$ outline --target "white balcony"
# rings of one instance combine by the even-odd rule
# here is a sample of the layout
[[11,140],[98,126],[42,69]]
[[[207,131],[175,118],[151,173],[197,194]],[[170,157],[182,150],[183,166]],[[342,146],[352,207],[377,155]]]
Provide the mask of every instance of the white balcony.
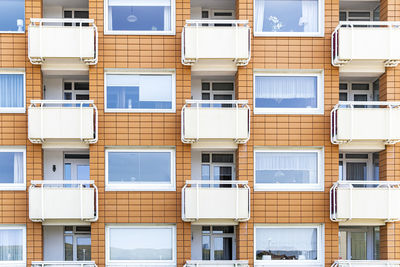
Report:
[[98,220],[98,192],[93,180],[82,180],[78,181],[68,180],[36,180],[31,182],[31,186],[29,188],[29,216],[32,221],[37,222],[42,222],[46,221],[46,223],[62,224],[68,221],[80,222],[85,221],[90,222]]
[[181,138],[183,143],[192,143],[192,146],[196,146],[204,148],[208,147],[211,148],[221,147],[234,148],[239,144],[246,143],[250,137],[250,110],[247,104],[247,100],[243,101],[231,100],[220,101],[208,100],[186,100],[186,103],[182,109],[181,117]]
[[97,267],[97,266],[94,261],[32,261],[31,267]]
[[248,267],[248,261],[246,260],[232,260],[224,261],[226,260],[211,261],[193,260],[186,261],[186,263],[183,267]]
[[97,142],[98,124],[98,116],[97,109],[92,100],[43,100],[32,100],[28,112],[28,138],[33,143],[43,144],[43,147],[59,147],[63,148],[84,146],[84,147]]
[[385,67],[393,67],[398,65],[400,58],[400,51],[398,48],[400,45],[400,22],[369,22],[363,21],[361,22],[340,22],[332,34],[331,42],[332,44],[332,65],[339,67],[341,76],[378,76],[385,72]]
[[248,221],[250,217],[250,189],[247,181],[214,181],[188,180],[182,190],[182,220],[189,222],[233,222]]
[[57,64],[85,64],[90,65],[97,64],[98,46],[98,37],[97,28],[92,19],[68,19],[44,18],[40,19],[32,18],[28,30],[28,56],[32,64],[42,64],[46,62]]
[[250,50],[251,31],[246,20],[187,20],[182,32],[182,64],[187,65],[193,65],[192,71],[200,71],[208,70],[219,71],[236,70],[238,66],[244,66],[248,64],[251,55]]
[[365,266],[372,267],[400,267],[400,261],[392,260],[338,260],[333,263],[331,267],[367,267]]
[[332,221],[338,222],[342,225],[383,225],[387,222],[400,221],[400,207],[398,203],[400,203],[400,182],[374,181],[338,181],[330,188],[330,217]]
[[384,150],[386,144],[394,144],[400,141],[400,102],[380,102],[376,101],[358,102],[350,102],[344,101],[337,104],[331,112],[331,143],[338,144],[341,151],[363,151],[374,152]]

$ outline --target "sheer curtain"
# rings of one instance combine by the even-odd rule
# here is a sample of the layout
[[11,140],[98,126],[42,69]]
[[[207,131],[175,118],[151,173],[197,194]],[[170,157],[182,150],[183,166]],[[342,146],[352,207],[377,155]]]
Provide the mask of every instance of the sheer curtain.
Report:
[[171,7],[169,6],[164,6],[164,31],[170,31],[171,29]]
[[264,12],[265,8],[266,0],[255,0],[255,8],[254,12],[255,18],[255,32],[261,32],[263,31],[264,17]]
[[21,152],[18,152],[14,153],[14,182],[15,184],[19,184],[24,182],[24,170],[23,157],[23,153]]
[[302,16],[299,20],[299,26],[304,26],[304,32],[318,32],[318,0],[302,0]]
[[14,261],[23,260],[22,235],[22,230],[12,229],[9,229],[5,230],[0,230],[0,261]]
[[255,98],[280,99],[307,98],[315,98],[316,96],[317,77],[301,76],[257,76],[255,79]]
[[11,107],[23,107],[24,99],[24,85],[23,74],[0,74],[0,107],[4,108]]

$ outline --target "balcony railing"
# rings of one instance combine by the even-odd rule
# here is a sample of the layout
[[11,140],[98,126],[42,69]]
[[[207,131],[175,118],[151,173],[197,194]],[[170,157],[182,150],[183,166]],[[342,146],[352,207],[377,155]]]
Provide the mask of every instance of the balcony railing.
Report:
[[247,221],[250,219],[250,189],[247,181],[214,181],[192,180],[188,180],[182,190],[182,219],[185,221],[197,221],[202,219],[215,220],[222,220]]
[[194,260],[189,260],[191,261],[186,261],[186,265],[185,263],[184,267],[211,267],[215,266],[222,267],[248,267],[248,261],[246,260],[230,260],[212,261]]
[[400,267],[400,261],[394,260],[338,260],[333,263],[331,267],[362,267],[366,266],[371,267]]
[[247,142],[250,137],[250,110],[246,100],[186,100],[186,103],[182,109],[181,116],[181,138],[183,143],[194,143],[200,140],[211,140],[209,139],[219,140],[223,139],[228,140],[233,140],[233,142],[242,144]]
[[232,59],[237,66],[243,66],[248,64],[251,56],[251,31],[246,20],[187,20],[182,32],[182,64],[187,65],[193,65],[200,59]]
[[28,138],[33,143],[44,143],[48,141],[57,141],[78,142],[90,144],[96,143],[98,139],[98,112],[93,100],[31,100],[31,104],[28,110]]
[[350,222],[353,220],[362,221],[381,221],[381,225],[385,222],[400,221],[400,207],[398,203],[400,203],[400,182],[376,181],[338,181],[330,188],[330,217],[332,221],[343,222]]
[[93,180],[32,180],[29,189],[29,216],[32,221],[37,222],[42,222],[46,220],[66,220],[97,221],[98,217],[98,190]]
[[331,41],[332,47],[331,51],[332,63],[333,66],[343,66],[353,61],[369,61],[368,65],[373,61],[381,62],[384,67],[393,67],[398,65],[400,58],[400,52],[398,48],[400,45],[400,22],[379,22],[375,21],[371,22],[367,21],[358,21],[356,22],[340,22],[332,34]]
[[94,261],[32,261],[31,267],[97,267],[97,266]]
[[79,59],[86,64],[91,65],[97,64],[98,48],[98,34],[97,29],[93,19],[70,19],[48,18],[31,18],[31,23],[28,29],[28,56],[32,64],[42,64],[47,58],[59,58],[57,59],[74,58]]
[[333,109],[331,112],[331,142],[334,144],[346,144],[354,142],[362,142],[368,146],[368,143],[375,142],[382,143],[383,149],[385,144],[394,144],[400,141],[400,124],[398,123],[400,120],[400,102],[361,101],[340,101]]

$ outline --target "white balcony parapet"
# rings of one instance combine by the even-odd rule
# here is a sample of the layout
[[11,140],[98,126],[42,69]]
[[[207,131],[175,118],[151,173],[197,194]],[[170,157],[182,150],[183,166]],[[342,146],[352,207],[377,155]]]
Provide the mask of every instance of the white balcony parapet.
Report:
[[248,267],[248,261],[246,260],[220,260],[216,261],[196,260],[189,260],[190,261],[186,261],[186,263],[183,267],[211,267],[215,266],[222,267]]
[[[28,29],[28,56],[32,64],[42,64],[48,58],[76,58],[88,65],[92,65],[97,64],[98,58],[98,31],[93,19],[73,19],[51,18],[31,18],[31,23]],[[66,23],[70,24],[72,26],[65,26]]]
[[219,140],[223,139],[232,140],[236,143],[243,144],[249,140],[250,136],[250,110],[247,100],[186,100],[186,103],[182,109],[181,116],[181,139],[183,143],[195,143],[202,139],[206,140],[215,139]]
[[330,266],[333,267],[362,267],[366,266],[373,267],[400,267],[400,261],[396,260],[337,260]]
[[32,180],[29,189],[29,217],[34,222],[42,222],[46,220],[78,220],[92,222],[98,220],[98,190],[93,180]]
[[400,52],[398,48],[400,44],[400,22],[366,21],[360,21],[354,22],[346,21],[341,21],[332,33],[331,42],[332,47],[331,52],[332,65],[339,67],[347,64],[354,60],[367,60],[380,61],[386,67],[392,67],[397,66],[400,60]]
[[32,261],[31,267],[97,267],[97,266],[94,261]]
[[330,188],[330,220],[337,222],[351,222],[353,220],[362,224],[363,221],[374,221],[383,224],[386,222],[400,221],[400,206],[397,204],[400,203],[400,182],[384,181],[338,181]]
[[193,65],[200,59],[231,59],[238,66],[244,66],[248,64],[251,56],[251,31],[247,20],[187,20],[182,32],[182,65]]
[[98,139],[98,112],[93,100],[31,100],[31,104],[28,110],[28,139],[33,143],[44,143],[48,141],[55,141],[59,140],[76,141],[83,143],[90,144],[96,143]]
[[[233,220],[238,222],[247,221],[250,219],[250,189],[248,185],[248,181],[215,181],[193,180],[187,180],[185,185],[182,189],[182,221],[197,221],[202,219],[209,220]],[[231,187],[212,187],[219,185],[233,186]]]

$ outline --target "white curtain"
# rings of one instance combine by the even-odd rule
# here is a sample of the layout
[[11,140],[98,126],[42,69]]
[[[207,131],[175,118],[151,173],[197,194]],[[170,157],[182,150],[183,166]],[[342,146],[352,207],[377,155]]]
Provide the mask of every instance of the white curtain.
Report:
[[14,183],[16,184],[25,182],[24,181],[24,170],[23,157],[23,153],[21,152],[15,152],[14,155]]
[[171,7],[169,6],[164,6],[164,31],[170,31],[171,29]]
[[302,0],[302,16],[299,20],[299,26],[304,26],[304,32],[318,32],[318,0]]
[[264,17],[265,3],[267,2],[264,0],[255,0],[255,8],[254,12],[255,18],[255,32],[261,32],[263,31]]
[[6,230],[0,230],[0,261],[12,261],[23,260],[23,255],[22,257],[23,251],[23,240],[22,242],[23,237],[22,236],[23,232],[22,230],[14,229],[8,229]]
[[316,77],[292,76],[257,76],[255,79],[255,98],[281,99],[304,98],[316,98]]
[[24,85],[23,74],[0,74],[0,107],[23,107],[24,99]]

